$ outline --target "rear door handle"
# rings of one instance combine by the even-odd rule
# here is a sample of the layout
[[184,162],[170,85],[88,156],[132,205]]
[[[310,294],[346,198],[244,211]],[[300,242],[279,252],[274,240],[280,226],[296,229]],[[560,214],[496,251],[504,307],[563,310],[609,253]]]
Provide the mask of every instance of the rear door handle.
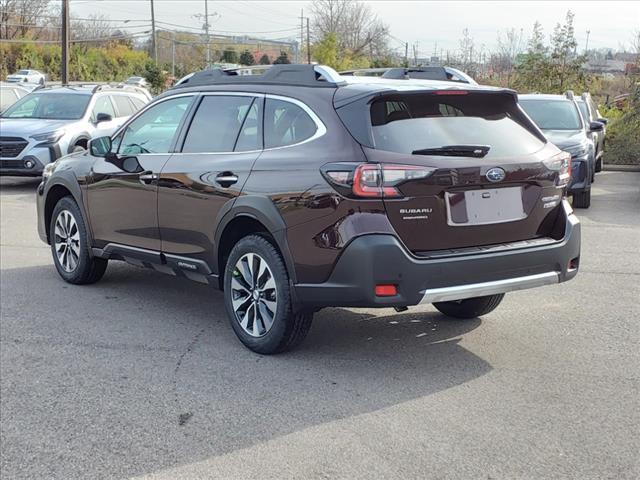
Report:
[[150,171],[146,171],[141,173],[138,175],[140,182],[146,184],[150,183],[156,180],[158,180],[159,176]]
[[220,184],[221,186],[226,187],[227,187],[234,184],[238,182],[238,176],[230,172],[224,172],[216,176],[216,182]]

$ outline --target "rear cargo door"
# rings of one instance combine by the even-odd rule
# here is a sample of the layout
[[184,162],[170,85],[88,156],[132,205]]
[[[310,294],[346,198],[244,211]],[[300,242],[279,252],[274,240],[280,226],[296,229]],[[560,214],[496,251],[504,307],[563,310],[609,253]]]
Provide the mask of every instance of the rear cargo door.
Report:
[[[426,178],[408,179],[397,185],[399,198],[385,197],[384,204],[391,223],[407,247],[415,253],[499,244],[551,236],[563,192],[555,186],[555,174],[541,162],[557,153],[557,149],[544,141],[527,123],[512,95],[454,90],[415,94],[394,94],[377,99],[370,104],[372,148],[364,148],[368,161],[384,165],[414,165],[431,167],[434,171]],[[383,173],[393,169],[383,168]]]

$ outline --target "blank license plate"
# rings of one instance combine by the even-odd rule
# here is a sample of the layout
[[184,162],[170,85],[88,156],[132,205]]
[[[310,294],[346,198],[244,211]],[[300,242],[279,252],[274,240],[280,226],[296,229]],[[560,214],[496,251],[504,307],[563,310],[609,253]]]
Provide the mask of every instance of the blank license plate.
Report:
[[505,188],[474,190],[452,193],[446,193],[448,224],[452,226],[477,225],[500,223],[520,220],[526,217],[523,207],[521,187],[505,187]]

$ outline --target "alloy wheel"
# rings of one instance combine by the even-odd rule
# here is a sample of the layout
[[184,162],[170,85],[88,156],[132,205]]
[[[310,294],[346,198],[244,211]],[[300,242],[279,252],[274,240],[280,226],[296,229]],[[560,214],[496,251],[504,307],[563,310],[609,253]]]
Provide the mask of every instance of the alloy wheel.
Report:
[[253,253],[247,253],[237,261],[232,275],[231,286],[232,305],[236,319],[245,332],[254,337],[264,336],[272,327],[277,309],[277,288],[272,272],[267,263],[260,255]]
[[78,265],[80,254],[80,236],[77,223],[72,213],[67,210],[62,210],[59,214],[56,220],[54,230],[54,243],[56,255],[59,263],[65,272],[70,273],[74,271]]

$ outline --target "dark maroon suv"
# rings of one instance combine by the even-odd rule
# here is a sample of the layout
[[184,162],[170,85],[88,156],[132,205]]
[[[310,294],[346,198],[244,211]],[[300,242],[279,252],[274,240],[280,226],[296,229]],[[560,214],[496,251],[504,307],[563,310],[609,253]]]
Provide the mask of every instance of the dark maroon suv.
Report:
[[51,246],[55,266],[64,280],[79,285],[100,280],[110,260],[119,260],[221,287],[230,322],[240,341],[258,353],[277,353],[298,344],[309,330],[313,312],[325,306],[404,308],[429,302],[446,315],[464,319],[489,313],[501,302],[505,292],[567,281],[577,274],[580,251],[580,224],[563,196],[570,177],[570,156],[551,145],[518,105],[515,91],[443,82],[342,77],[327,67],[306,65],[274,66],[260,75],[239,75],[234,71],[213,70],[197,73],[157,98],[111,136],[91,140],[89,151],[71,154],[48,166],[38,190],[39,233]]

